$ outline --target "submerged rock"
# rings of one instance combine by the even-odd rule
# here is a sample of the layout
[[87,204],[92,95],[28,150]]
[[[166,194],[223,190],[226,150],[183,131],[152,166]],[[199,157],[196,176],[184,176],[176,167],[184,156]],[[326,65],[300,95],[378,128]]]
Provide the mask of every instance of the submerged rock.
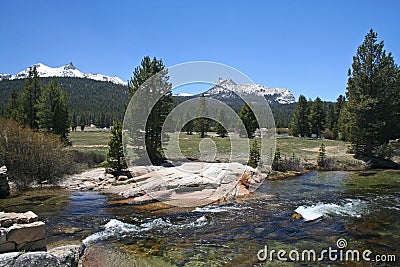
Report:
[[295,220],[299,220],[303,219],[303,216],[302,215],[298,213],[293,213],[295,214],[292,214],[291,218]]

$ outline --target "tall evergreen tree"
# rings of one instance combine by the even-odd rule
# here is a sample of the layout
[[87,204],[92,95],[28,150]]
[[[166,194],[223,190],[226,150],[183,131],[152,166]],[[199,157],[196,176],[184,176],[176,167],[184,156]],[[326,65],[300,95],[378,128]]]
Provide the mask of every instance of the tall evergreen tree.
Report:
[[6,117],[13,119],[16,121],[21,123],[23,118],[23,116],[21,108],[21,100],[19,95],[15,89],[13,89],[12,93],[6,108]]
[[218,117],[218,121],[216,123],[216,127],[215,125],[217,135],[223,138],[227,136],[228,133],[224,126],[221,124],[227,120],[226,115],[223,109],[220,109],[219,112]]
[[357,52],[353,59],[352,67],[348,70],[347,97],[348,101],[342,116],[349,116],[341,119],[345,124],[344,128],[352,145],[356,156],[371,156],[378,147],[387,142],[398,133],[398,113],[398,102],[400,91],[398,84],[398,76],[399,68],[395,63],[391,53],[386,54],[383,41],[378,42],[376,33],[371,29],[365,38],[362,44],[358,47]]
[[327,129],[333,130],[333,127],[334,129],[336,123],[335,116],[335,103],[327,103],[327,108],[326,117],[325,122],[326,120],[326,125],[325,125]]
[[245,103],[240,110],[238,115],[245,127],[246,133],[241,133],[241,135],[247,135],[248,138],[250,138],[254,137],[254,134],[257,128],[259,128],[259,126],[256,118],[250,106],[246,103]]
[[318,96],[312,103],[310,109],[309,117],[310,133],[312,134],[316,134],[317,138],[321,138],[321,134],[322,132],[325,128],[325,120],[326,116],[324,104]]
[[196,115],[197,113],[197,117],[195,120],[195,130],[200,134],[200,138],[204,138],[208,130],[209,126],[209,119],[207,118],[208,112],[208,108],[206,100],[204,94],[201,94],[199,101],[196,108],[197,110]]
[[113,125],[111,132],[111,135],[110,140],[108,144],[109,145],[109,149],[107,155],[107,167],[106,169],[107,173],[112,173],[117,175],[119,173],[124,169],[127,168],[127,164],[126,164],[123,151],[122,134],[122,122],[118,120],[116,120]]
[[48,84],[43,90],[40,97],[36,108],[37,110],[37,123],[39,128],[44,129],[48,132],[55,134],[60,136],[62,140],[67,141],[68,137],[67,136],[69,132],[70,123],[68,106],[67,105],[67,93],[61,90],[58,83],[56,79],[52,79]]
[[[129,82],[128,85],[131,97],[139,92],[141,102],[142,101],[149,101],[149,103],[141,103],[145,107],[149,107],[152,101],[159,98],[155,105],[142,116],[148,116],[148,117],[145,127],[145,142],[147,154],[152,163],[161,163],[165,157],[162,147],[162,127],[164,122],[172,107],[172,101],[173,103],[171,88],[173,87],[169,81],[168,71],[161,59],[159,61],[155,56],[152,60],[146,55],[141,62],[140,66],[136,67],[132,78]],[[145,82],[154,77],[147,85]],[[142,157],[140,154],[138,158]]]
[[309,106],[306,98],[302,95],[300,95],[294,111],[293,113],[291,125],[290,129],[292,134],[296,136],[299,135],[302,137],[309,136],[310,132],[309,125]]
[[24,116],[22,119],[22,123],[27,125],[31,127],[32,129],[37,130],[39,129],[37,122],[38,121],[37,116],[37,106],[41,93],[41,84],[39,76],[35,65],[32,69],[32,66],[29,71],[28,76],[26,80],[24,89],[21,96],[21,109]]
[[339,132],[341,132],[341,125],[340,118],[340,114],[345,104],[346,100],[345,96],[341,95],[339,95],[334,105],[334,111],[332,124],[332,128],[330,128],[332,131],[334,140],[339,138]]
[[250,151],[249,155],[248,166],[255,168],[257,167],[260,161],[260,145],[258,141],[258,137],[254,138],[251,144]]
[[184,117],[184,121],[189,121],[183,126],[182,131],[185,131],[187,135],[192,135],[192,134],[194,130],[194,120],[191,119],[189,113],[190,112],[186,112],[183,117]]
[[192,135],[194,130],[194,122],[195,121],[191,120],[185,124],[182,130],[186,132],[187,135]]

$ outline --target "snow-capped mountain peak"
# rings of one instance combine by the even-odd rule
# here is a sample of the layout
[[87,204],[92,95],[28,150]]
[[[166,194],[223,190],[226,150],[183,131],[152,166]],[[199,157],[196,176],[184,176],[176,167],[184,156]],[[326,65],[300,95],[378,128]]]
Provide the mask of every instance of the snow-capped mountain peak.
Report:
[[232,97],[232,92],[235,93],[254,94],[264,96],[271,101],[275,101],[281,104],[288,104],[295,103],[295,98],[288,88],[270,88],[262,85],[256,84],[237,84],[230,78],[225,79],[219,78],[216,85],[207,91],[205,95],[214,96],[218,96],[218,98],[228,98]]
[[39,77],[67,77],[86,78],[100,81],[111,82],[116,84],[127,85],[123,80],[116,76],[109,76],[101,74],[84,73],[80,71],[74,66],[72,62],[71,62],[63,66],[56,68],[49,67],[42,63],[38,63],[31,66],[15,75],[5,74],[0,74],[0,80],[7,79],[13,80],[14,79],[20,79],[27,78],[29,74],[30,67],[36,67]]

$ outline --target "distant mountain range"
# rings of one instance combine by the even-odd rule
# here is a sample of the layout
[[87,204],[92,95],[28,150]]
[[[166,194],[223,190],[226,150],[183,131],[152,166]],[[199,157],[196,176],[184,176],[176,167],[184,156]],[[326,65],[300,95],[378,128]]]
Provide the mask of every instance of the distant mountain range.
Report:
[[8,74],[0,74],[0,80],[7,80],[22,79],[27,78],[29,71],[30,67],[36,67],[40,77],[63,77],[82,78],[86,78],[98,81],[109,82],[122,85],[127,85],[127,83],[120,78],[116,76],[109,76],[101,74],[84,73],[80,71],[74,66],[72,62],[57,68],[53,68],[40,63],[35,64],[18,73],[14,75]]
[[[206,95],[223,101],[231,98],[235,98],[239,97],[235,93],[255,94],[258,95],[263,96],[270,102],[276,102],[280,104],[290,104],[295,103],[295,97],[287,88],[271,88],[257,84],[237,84],[230,78],[225,79],[220,78],[215,86],[214,86],[205,92]],[[84,73],[78,70],[72,62],[57,68],[53,68],[40,63],[32,65],[31,67],[36,67],[40,77],[52,77],[85,78],[98,81],[109,82],[120,85],[127,85],[127,83],[117,76],[109,76],[101,74]],[[11,80],[27,78],[30,67],[14,75],[10,74],[0,74],[0,80]],[[193,95],[191,94],[185,93],[181,93],[174,96],[183,96],[188,97]]]
[[[100,74],[83,73],[76,68],[72,63],[67,64],[58,68],[52,68],[40,63],[34,65],[37,69],[43,85],[45,85],[50,81],[52,77],[58,77],[58,81],[62,90],[65,90],[68,94],[68,103],[71,111],[72,121],[75,125],[79,125],[83,124],[88,125],[93,123],[98,126],[105,127],[111,126],[114,119],[123,119],[125,108],[129,99],[129,90],[126,82],[115,76],[112,77]],[[237,84],[230,78],[222,79],[221,77],[211,88],[203,93],[208,97],[213,98],[224,102],[238,112],[244,103],[238,94],[253,94],[264,96],[269,103],[275,117],[277,127],[288,127],[295,104],[295,99],[292,93],[286,88],[269,88],[265,86],[257,84]],[[8,102],[14,89],[18,92],[22,92],[29,69],[28,68],[14,75],[8,74],[0,74],[0,116],[5,115],[5,109]],[[189,99],[199,96],[200,94],[179,93],[174,95],[174,103],[177,105]]]
[[244,94],[254,94],[265,97],[269,103],[290,104],[295,103],[295,98],[293,94],[288,89],[284,88],[270,88],[262,85],[256,84],[237,84],[230,78],[225,79],[219,78],[217,84],[210,89],[205,92],[205,96],[207,96],[223,101],[232,98],[238,98],[238,95],[235,93]]

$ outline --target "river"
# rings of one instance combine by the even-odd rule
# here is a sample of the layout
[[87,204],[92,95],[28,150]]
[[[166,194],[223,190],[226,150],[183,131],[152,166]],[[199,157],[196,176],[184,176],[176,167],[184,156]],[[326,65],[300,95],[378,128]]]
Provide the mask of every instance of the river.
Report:
[[[51,246],[83,240],[89,248],[86,260],[87,266],[262,266],[266,264],[289,266],[311,266],[320,265],[347,266],[345,259],[339,260],[339,251],[331,255],[338,257],[334,261],[325,254],[320,261],[302,261],[296,262],[296,258],[285,263],[278,261],[276,253],[272,258],[263,259],[265,250],[285,250],[287,259],[290,251],[314,250],[318,254],[325,249],[337,249],[339,239],[346,244],[343,250],[372,251],[368,258],[372,260],[377,255],[396,255],[397,267],[400,263],[400,171],[379,171],[360,174],[355,172],[311,172],[302,176],[283,180],[265,181],[251,198],[241,200],[231,204],[211,205],[195,209],[167,208],[159,203],[137,206],[116,202],[115,197],[94,192],[70,192],[59,189],[40,189],[22,193],[16,196],[1,201],[0,210],[24,212],[30,210],[36,212],[47,225],[48,244]],[[352,266],[396,266],[396,263],[387,263],[367,262],[362,258],[360,262],[351,261]],[[302,214],[303,219],[294,218],[295,212]]]

